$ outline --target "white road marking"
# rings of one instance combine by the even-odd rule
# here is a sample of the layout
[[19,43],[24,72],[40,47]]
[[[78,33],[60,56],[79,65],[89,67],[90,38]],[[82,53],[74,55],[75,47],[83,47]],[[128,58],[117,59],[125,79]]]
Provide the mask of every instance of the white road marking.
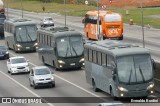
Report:
[[[40,96],[29,89],[14,79],[2,71],[0,69],[0,73],[1,73],[5,76],[7,77],[14,82],[22,87],[35,96],[40,98],[44,100],[45,101],[44,99],[40,97]],[[47,105],[51,106],[55,106],[53,104],[49,103],[47,103]]]

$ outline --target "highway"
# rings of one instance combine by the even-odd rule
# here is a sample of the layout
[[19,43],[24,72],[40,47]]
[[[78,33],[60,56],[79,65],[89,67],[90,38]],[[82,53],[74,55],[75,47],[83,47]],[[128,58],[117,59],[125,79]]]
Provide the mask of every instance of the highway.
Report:
[[[54,88],[46,88],[34,89],[29,86],[28,75],[29,74],[25,74],[11,75],[7,73],[6,60],[0,60],[0,84],[1,82],[0,91],[0,96],[3,97],[56,97],[110,97],[109,95],[103,92],[94,92],[92,88],[93,87],[86,83],[85,74],[84,69],[78,70],[55,71],[52,67],[48,66],[51,70],[55,72],[56,82],[56,87]],[[146,47],[150,49],[151,49],[151,53],[153,58],[157,61],[160,61],[159,49],[160,45],[158,37],[159,37],[160,30],[154,29],[149,29],[145,28],[145,37]],[[137,26],[130,26],[126,24],[125,23],[124,30],[124,40],[128,42],[132,42],[141,46],[142,46],[141,35],[141,27]],[[47,15],[51,16],[55,19],[55,23],[56,25],[60,25],[62,26],[64,22],[64,16],[59,15],[55,14],[39,14],[31,12],[25,12],[24,10],[24,17],[27,18],[34,20],[39,24],[40,20],[44,18],[42,17]],[[20,55],[26,57],[30,62],[30,67],[36,66],[43,65],[39,60],[38,58],[38,54],[36,52],[30,53],[20,53],[18,54],[11,50],[9,50],[10,55],[12,56],[16,56]],[[82,17],[67,17],[67,26],[71,27],[83,33],[83,24],[81,23]],[[98,103],[82,103],[84,104],[78,103],[48,103],[44,104],[34,104],[32,105],[41,106],[65,106],[98,106]],[[9,9],[9,17],[21,17],[21,11],[17,10]],[[132,103],[131,106],[140,106],[138,105],[145,106],[159,106],[159,103]],[[5,45],[4,40],[0,40],[0,45]],[[15,106],[11,104],[10,104],[5,105],[8,106]],[[27,106],[30,104],[24,104]],[[16,106],[20,105],[18,104],[19,105],[15,105]]]

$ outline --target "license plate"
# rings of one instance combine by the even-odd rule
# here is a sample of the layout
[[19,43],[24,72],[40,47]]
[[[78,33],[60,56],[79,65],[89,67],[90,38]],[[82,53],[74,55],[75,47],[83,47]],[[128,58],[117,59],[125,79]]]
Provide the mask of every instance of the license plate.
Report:
[[30,49],[30,47],[26,47],[26,49]]
[[73,66],[76,64],[74,63],[69,64],[72,66]]

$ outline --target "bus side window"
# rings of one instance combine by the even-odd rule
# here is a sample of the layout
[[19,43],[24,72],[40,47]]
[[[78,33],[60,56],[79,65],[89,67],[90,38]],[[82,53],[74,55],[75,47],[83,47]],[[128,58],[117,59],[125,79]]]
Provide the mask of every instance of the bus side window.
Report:
[[89,49],[89,61],[93,62],[92,61],[92,51],[93,50]]
[[89,56],[89,52],[87,48],[85,48],[84,53],[85,51],[85,55],[83,56],[85,56],[85,60],[89,61],[88,60]]
[[100,52],[96,53],[98,54],[98,64],[101,65],[102,65],[102,53]]
[[106,61],[107,63],[106,58],[106,54],[102,53],[102,66],[105,66],[106,68]]
[[97,64],[97,53],[94,49],[93,54],[93,62]]

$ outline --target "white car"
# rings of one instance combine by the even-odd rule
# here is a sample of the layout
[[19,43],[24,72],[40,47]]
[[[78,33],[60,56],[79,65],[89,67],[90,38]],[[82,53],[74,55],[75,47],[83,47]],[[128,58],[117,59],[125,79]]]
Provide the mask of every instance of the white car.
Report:
[[97,106],[125,106],[123,103],[119,102],[115,102],[109,103],[110,102],[106,103],[101,103]]
[[55,87],[55,80],[53,75],[53,71],[52,73],[49,68],[45,66],[35,66],[37,67],[33,67],[30,72],[29,77],[29,81],[31,88],[33,85],[34,89],[35,89],[40,86],[46,86]]
[[7,63],[8,73],[15,74],[16,73],[29,72],[30,71],[29,68],[29,63],[28,62],[30,61],[26,60],[27,59],[21,56],[16,56],[18,57],[12,57],[7,60]]
[[44,18],[41,23],[40,22],[41,27],[54,26],[54,22],[52,18],[50,17],[44,17]]

